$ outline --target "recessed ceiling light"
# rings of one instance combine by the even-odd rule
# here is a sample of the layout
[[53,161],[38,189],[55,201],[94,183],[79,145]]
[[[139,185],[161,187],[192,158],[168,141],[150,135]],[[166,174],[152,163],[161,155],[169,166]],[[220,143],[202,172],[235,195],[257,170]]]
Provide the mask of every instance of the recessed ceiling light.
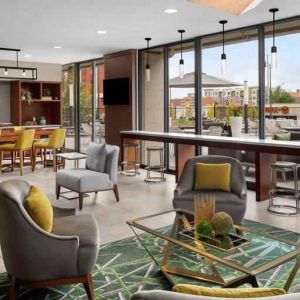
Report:
[[105,34],[108,32],[105,30],[97,30],[96,33],[99,34]]
[[168,14],[173,14],[177,13],[177,9],[173,9],[172,8],[168,9],[165,9],[164,12]]
[[62,46],[53,46],[54,49],[62,49]]

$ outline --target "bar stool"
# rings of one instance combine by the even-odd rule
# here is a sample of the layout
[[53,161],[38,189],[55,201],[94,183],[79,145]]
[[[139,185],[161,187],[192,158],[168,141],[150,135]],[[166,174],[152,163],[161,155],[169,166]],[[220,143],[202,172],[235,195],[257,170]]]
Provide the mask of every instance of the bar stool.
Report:
[[[164,164],[164,147],[160,146],[150,146],[146,148],[147,154],[147,165],[146,169],[147,171],[147,175],[144,181],[150,183],[158,183],[165,182],[166,178],[164,176],[165,169]],[[152,165],[151,158],[152,153],[158,153],[159,155],[159,164],[157,165]],[[151,176],[151,171],[155,171],[160,173],[160,176]]]
[[[298,171],[299,165],[295,164],[297,163],[283,161],[279,161],[272,164],[271,167],[271,188],[269,191],[270,198],[269,201],[268,211],[275,213],[280,215],[291,216],[299,214],[299,201],[298,178]],[[273,178],[274,172],[277,176],[277,172],[293,172],[294,185],[294,189],[288,190],[283,188],[279,188],[273,184]],[[286,204],[274,204],[274,196],[275,198],[279,192],[281,197],[286,198],[295,198],[295,206]],[[286,212],[280,209],[292,210],[290,212]]]
[[[140,144],[134,143],[123,144],[124,161],[121,164],[123,168],[121,174],[127,176],[136,176],[137,174],[141,174],[139,173],[140,161],[139,156],[140,148]],[[130,150],[133,150],[134,152],[134,158],[133,160],[129,160],[129,155]],[[135,169],[128,169],[128,167],[132,167]]]

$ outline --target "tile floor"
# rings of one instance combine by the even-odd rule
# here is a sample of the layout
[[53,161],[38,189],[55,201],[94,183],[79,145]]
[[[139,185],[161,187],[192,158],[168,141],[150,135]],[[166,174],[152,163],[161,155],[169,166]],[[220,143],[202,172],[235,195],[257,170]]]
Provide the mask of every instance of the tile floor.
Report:
[[[93,214],[97,220],[99,225],[101,244],[131,236],[133,234],[126,223],[128,219],[172,209],[172,197],[175,186],[175,177],[172,175],[167,175],[167,182],[159,184],[145,184],[144,179],[145,174],[142,170],[140,175],[136,177],[128,177],[119,175],[119,188],[121,201],[117,204],[112,191],[98,193],[97,199],[93,193],[89,198],[85,198],[82,213]],[[267,203],[266,201],[258,203],[255,200],[255,195],[253,191],[248,191],[248,206],[246,214],[246,218],[295,231],[300,231],[300,217],[284,217],[270,214],[266,211]],[[31,184],[40,186],[45,192],[55,206],[68,207],[73,207],[78,205],[75,200],[69,200],[61,199],[57,201],[55,198],[55,174],[51,168],[44,168],[39,166],[33,174],[29,168],[25,168],[25,173],[22,179],[27,181]],[[16,178],[20,179],[18,169],[13,172],[3,172],[0,178],[1,181]],[[170,220],[161,220],[156,224],[151,224],[157,227],[162,226],[170,222]],[[0,273],[5,271],[5,269],[0,251]],[[67,168],[73,165],[67,164]]]

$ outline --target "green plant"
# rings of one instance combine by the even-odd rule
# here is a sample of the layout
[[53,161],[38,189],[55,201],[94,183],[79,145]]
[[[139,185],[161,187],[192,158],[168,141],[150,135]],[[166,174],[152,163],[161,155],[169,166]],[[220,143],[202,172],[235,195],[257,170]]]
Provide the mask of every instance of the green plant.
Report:
[[232,101],[229,101],[227,108],[225,121],[227,125],[228,124],[230,123],[230,117],[239,117],[243,115],[242,107],[240,106],[239,106]]
[[211,224],[208,221],[202,220],[197,223],[195,228],[197,233],[203,235],[207,236],[211,236],[213,232],[213,228]]
[[220,236],[216,239],[218,240],[220,244],[219,243],[220,248],[227,250],[231,248],[233,244],[232,240],[231,239],[228,235],[223,235],[221,236]]
[[285,90],[280,86],[277,86],[274,91],[271,92],[271,97],[272,103],[294,103],[295,101],[295,99],[291,96],[289,92]]
[[229,233],[232,230],[233,226],[233,221],[231,216],[225,212],[217,212],[212,218],[211,223],[216,235],[220,235]]
[[33,100],[32,98],[32,94],[30,90],[28,89],[22,89],[21,92],[22,98],[24,97],[28,104],[31,104]]
[[242,107],[234,103],[233,101],[229,101],[228,107],[227,110],[227,116],[228,118],[233,117],[238,117],[243,115],[242,108]]

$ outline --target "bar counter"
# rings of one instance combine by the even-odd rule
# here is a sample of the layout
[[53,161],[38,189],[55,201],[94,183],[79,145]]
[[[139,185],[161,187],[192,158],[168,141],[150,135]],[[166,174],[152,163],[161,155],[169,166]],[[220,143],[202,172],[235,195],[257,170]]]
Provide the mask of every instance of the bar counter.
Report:
[[178,181],[186,160],[194,156],[196,152],[196,146],[212,147],[219,148],[239,150],[250,151],[255,153],[255,172],[256,182],[255,186],[256,194],[256,201],[262,201],[268,199],[269,195],[268,194],[270,182],[270,164],[276,161],[276,154],[295,155],[300,156],[300,142],[296,141],[283,141],[265,140],[246,138],[220,137],[191,134],[171,133],[144,131],[120,131],[122,150],[124,142],[125,143],[144,140],[145,141],[151,141],[167,143],[173,143],[175,146],[175,159],[176,181]]

